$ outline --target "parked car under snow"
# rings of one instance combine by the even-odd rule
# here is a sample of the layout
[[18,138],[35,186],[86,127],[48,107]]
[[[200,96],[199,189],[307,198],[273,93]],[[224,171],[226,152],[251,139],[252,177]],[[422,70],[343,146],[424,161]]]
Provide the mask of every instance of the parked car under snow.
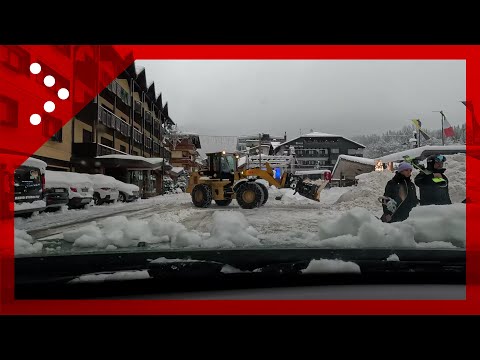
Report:
[[140,190],[138,186],[137,185],[125,183],[118,180],[117,179],[115,183],[119,192],[118,199],[118,201],[125,202],[129,202],[137,200],[139,197],[140,192],[138,191]]
[[95,205],[100,205],[104,203],[112,203],[116,202],[119,197],[119,191],[117,187],[118,180],[110,176],[105,175],[101,174],[89,174],[88,176],[93,183],[93,187],[94,191],[93,198]]
[[64,188],[68,189],[68,207],[71,209],[83,208],[92,201],[94,192],[93,187],[93,183],[87,174],[82,174],[71,172],[56,171],[46,170],[46,188]]

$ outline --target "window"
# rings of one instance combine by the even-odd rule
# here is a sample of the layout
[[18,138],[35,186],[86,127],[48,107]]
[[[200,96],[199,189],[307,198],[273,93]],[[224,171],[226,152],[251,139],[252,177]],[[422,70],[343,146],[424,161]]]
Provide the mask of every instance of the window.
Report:
[[331,151],[332,154],[338,154],[339,152],[339,148],[332,148]]
[[113,147],[113,141],[110,140],[103,137],[101,137],[101,144],[111,147]]
[[18,125],[18,103],[12,99],[4,96],[0,96],[0,126],[17,127]]
[[356,149],[348,149],[348,154],[351,155],[356,155],[357,151]]
[[135,143],[140,144],[142,144],[142,133],[135,129],[134,128],[133,134],[133,138]]
[[126,146],[122,145],[120,145],[120,151],[125,152],[126,152]]
[[188,157],[189,157],[189,152],[185,151],[182,152],[182,157],[185,157],[183,158]]
[[90,131],[83,129],[83,143],[92,143],[93,141],[93,133]]

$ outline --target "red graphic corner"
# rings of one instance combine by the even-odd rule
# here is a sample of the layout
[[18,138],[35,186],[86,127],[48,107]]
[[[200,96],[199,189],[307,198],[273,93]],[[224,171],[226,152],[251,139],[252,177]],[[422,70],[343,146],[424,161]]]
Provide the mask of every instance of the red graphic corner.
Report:
[[34,153],[98,94],[103,89],[134,61],[132,51],[127,47],[117,48],[113,46],[74,46],[70,45],[52,46],[32,46],[0,45],[0,226],[1,237],[0,250],[2,254],[1,278],[4,285],[6,277],[12,276],[13,267],[5,266],[5,261],[14,255],[13,244],[13,174],[15,169]]

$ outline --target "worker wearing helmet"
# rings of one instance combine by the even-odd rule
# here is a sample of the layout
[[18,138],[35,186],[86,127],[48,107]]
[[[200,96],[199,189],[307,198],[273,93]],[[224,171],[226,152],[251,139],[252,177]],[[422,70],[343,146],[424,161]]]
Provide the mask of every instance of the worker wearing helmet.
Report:
[[421,172],[416,176],[414,181],[420,190],[420,205],[441,205],[452,204],[449,194],[449,182],[444,173],[445,171],[444,164],[446,160],[445,156],[441,155],[433,155],[427,158],[427,169],[428,173]]

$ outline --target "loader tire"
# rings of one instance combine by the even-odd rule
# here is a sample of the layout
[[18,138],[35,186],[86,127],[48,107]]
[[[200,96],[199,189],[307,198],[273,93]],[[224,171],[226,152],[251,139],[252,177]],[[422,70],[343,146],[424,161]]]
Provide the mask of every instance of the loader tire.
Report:
[[269,195],[267,187],[263,184],[258,182],[255,183],[259,186],[260,186],[263,192],[264,198],[262,204],[261,204],[262,206],[267,202]]
[[191,195],[193,204],[197,207],[205,208],[210,206],[212,201],[212,191],[211,187],[205,184],[197,184],[193,189]]
[[215,200],[215,203],[219,206],[228,206],[232,201],[232,199],[226,199],[224,200]]
[[262,205],[264,196],[262,188],[258,184],[254,182],[246,182],[240,186],[237,190],[236,195],[236,199],[239,205],[244,209],[252,209],[258,207]]

